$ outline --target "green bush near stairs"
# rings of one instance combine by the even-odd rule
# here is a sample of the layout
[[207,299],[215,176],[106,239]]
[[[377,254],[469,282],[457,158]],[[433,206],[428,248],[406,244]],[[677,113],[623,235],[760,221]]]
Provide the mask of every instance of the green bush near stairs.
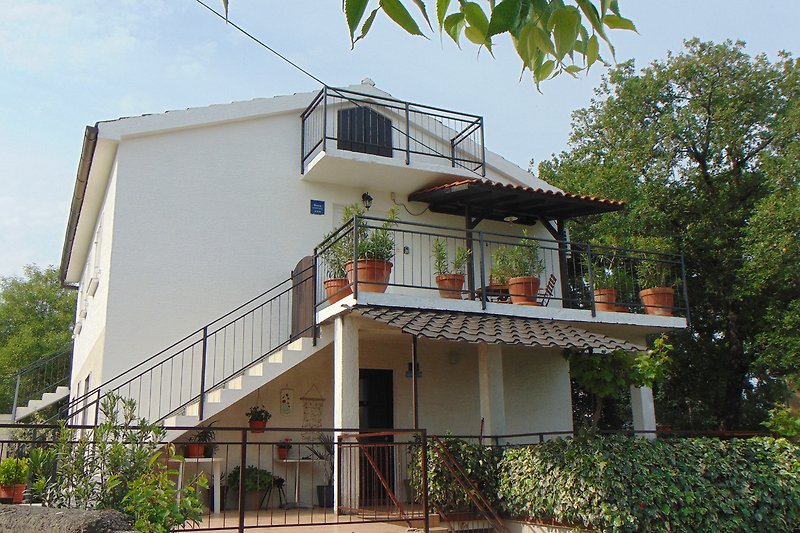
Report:
[[[649,440],[620,436],[585,437],[557,439],[536,445],[505,448],[504,453],[478,451],[477,446],[459,442],[459,455],[473,457],[470,468],[485,487],[495,492],[486,495],[503,517],[546,520],[605,531],[800,531],[800,447],[786,440],[765,437],[727,440],[699,438]],[[447,480],[449,475],[441,471],[442,465],[429,451],[429,476],[432,480],[430,502],[435,505],[464,502],[463,491]]]

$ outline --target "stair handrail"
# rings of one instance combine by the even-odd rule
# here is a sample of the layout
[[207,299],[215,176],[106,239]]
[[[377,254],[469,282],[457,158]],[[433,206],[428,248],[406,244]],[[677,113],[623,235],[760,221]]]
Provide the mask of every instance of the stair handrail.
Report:
[[442,460],[445,467],[449,470],[460,487],[464,490],[468,497],[491,526],[504,533],[510,532],[489,501],[485,498],[476,484],[466,473],[463,468],[444,442],[438,436],[432,435],[431,440],[434,445],[432,447]]
[[[71,418],[83,412],[91,406],[98,406],[105,392],[118,390],[146,373],[180,355],[182,351],[177,352],[162,359],[164,354],[195,336],[202,334],[206,336],[216,333],[235,322],[247,313],[231,319],[209,333],[209,328],[275,291],[279,291],[261,305],[265,305],[292,290],[307,279],[301,279],[295,284],[293,275],[245,302],[171,344],[165,348],[102,383],[74,398],[67,404],[66,409],[67,417]],[[259,359],[263,358],[286,344],[285,342],[262,355]],[[254,363],[252,362],[246,366],[233,372],[232,377]],[[124,377],[129,376],[137,370],[140,371],[123,382]],[[198,396],[195,396],[180,407],[183,407]],[[213,387],[209,387],[203,393],[207,392]],[[280,289],[288,283],[288,287]],[[312,330],[316,333],[316,325]],[[305,333],[312,328],[306,328]]]
[[[14,382],[14,392],[11,407],[11,419],[14,423],[17,419],[17,411],[20,404],[25,402],[42,393],[46,392],[50,389],[60,386],[69,380],[71,368],[71,345],[66,345],[39,358],[5,377],[6,380]],[[44,385],[33,391],[31,397],[20,398],[22,380],[25,376],[34,372],[54,365],[62,362],[65,372],[56,372],[56,377],[51,380],[45,379]]]

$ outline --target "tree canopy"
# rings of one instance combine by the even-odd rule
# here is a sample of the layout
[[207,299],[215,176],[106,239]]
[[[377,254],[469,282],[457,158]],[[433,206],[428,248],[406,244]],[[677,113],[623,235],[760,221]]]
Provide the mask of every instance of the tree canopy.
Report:
[[637,72],[632,61],[612,68],[589,107],[575,112],[569,149],[539,166],[540,177],[569,191],[625,199],[627,210],[571,224],[571,238],[639,248],[654,238],[685,254],[691,321],[689,332],[674,339],[673,366],[670,376],[658,389],[660,419],[679,427],[754,428],[780,394],[782,379],[800,370],[800,268],[798,168],[800,97],[799,61],[784,53],[773,63],[764,55],[749,57],[742,42],[708,43],[694,39],[686,42],[684,50]]
[[[460,47],[462,35],[469,41],[491,53],[495,40],[508,35],[522,63],[522,74],[529,70],[536,84],[562,73],[574,76],[581,71],[588,70],[598,61],[606,63],[600,54],[603,43],[613,59],[614,48],[608,34],[609,30],[618,29],[635,31],[634,23],[621,15],[617,0],[537,0],[467,1],[437,0],[432,16],[423,0],[343,0],[342,5],[352,45],[366,36],[379,13],[384,15],[408,33],[417,36],[425,36],[425,27],[434,32],[433,21],[437,23],[439,32],[448,36]],[[229,8],[229,0],[222,0],[226,15]]]
[[[14,374],[17,370],[33,362],[41,356],[49,354],[70,345],[72,332],[71,328],[75,312],[76,298],[75,291],[61,286],[58,270],[53,267],[42,268],[35,265],[24,266],[23,277],[0,277],[0,366],[3,377]],[[9,391],[0,387],[0,401],[7,401]]]

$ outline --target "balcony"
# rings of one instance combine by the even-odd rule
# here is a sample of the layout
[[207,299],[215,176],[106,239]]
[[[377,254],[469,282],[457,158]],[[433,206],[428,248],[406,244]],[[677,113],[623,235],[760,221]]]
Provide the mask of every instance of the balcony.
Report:
[[[419,309],[435,309],[541,318],[638,326],[643,333],[687,326],[688,314],[684,263],[681,255],[642,250],[616,248],[533,237],[522,232],[516,235],[356,216],[317,246],[314,256],[315,285],[314,305],[321,320],[334,313],[341,297],[351,297],[359,304],[383,305]],[[353,258],[385,255],[392,255],[392,267],[381,280],[373,281],[362,267],[353,268]],[[463,283],[443,287],[437,281],[437,271],[461,270]],[[521,263],[533,279],[519,284],[514,271]],[[325,289],[331,278],[343,278],[340,289]],[[653,300],[648,294],[655,290],[666,298]],[[457,256],[463,262],[454,270],[452,263]]]
[[383,96],[324,87],[302,114],[301,171],[305,180],[390,189],[399,177],[412,189],[443,178],[485,176],[485,153],[483,143],[483,117],[399,100]]

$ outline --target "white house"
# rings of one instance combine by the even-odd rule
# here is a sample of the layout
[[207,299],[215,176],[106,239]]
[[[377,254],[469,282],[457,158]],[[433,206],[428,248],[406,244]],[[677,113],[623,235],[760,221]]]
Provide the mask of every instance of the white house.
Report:
[[[63,282],[79,288],[71,385],[72,411],[86,423],[94,421],[93,401],[109,389],[137,399],[142,416],[188,426],[211,418],[226,426],[245,424],[245,411],[254,404],[266,404],[273,426],[381,429],[421,427],[432,433],[503,435],[572,430],[571,385],[564,348],[592,349],[596,353],[644,346],[647,335],[686,327],[684,295],[662,308],[677,316],[643,314],[635,278],[636,264],[656,261],[682,276],[680,258],[592,248],[565,241],[564,220],[623,208],[617,201],[573,195],[559,190],[485,148],[482,117],[396,100],[366,79],[361,85],[100,122],[86,130],[61,264]],[[384,292],[372,292],[362,279],[355,293],[331,304],[322,287],[330,266],[328,247],[337,237],[353,248],[352,222],[324,244],[325,236],[341,225],[345,206],[372,201],[367,215],[381,219],[398,206],[400,223],[388,229],[394,265]],[[541,285],[532,305],[511,304],[490,286],[498,249],[519,247],[523,228],[539,243]],[[442,298],[436,288],[431,247],[440,238],[452,257],[459,246],[471,249],[465,284],[455,298]],[[636,429],[655,429],[651,391],[631,391]],[[593,297],[598,271],[616,280],[619,305]],[[611,272],[610,257],[625,265],[621,276]],[[310,421],[306,401],[313,400],[319,415]],[[382,220],[365,220],[367,226],[381,227]]]

